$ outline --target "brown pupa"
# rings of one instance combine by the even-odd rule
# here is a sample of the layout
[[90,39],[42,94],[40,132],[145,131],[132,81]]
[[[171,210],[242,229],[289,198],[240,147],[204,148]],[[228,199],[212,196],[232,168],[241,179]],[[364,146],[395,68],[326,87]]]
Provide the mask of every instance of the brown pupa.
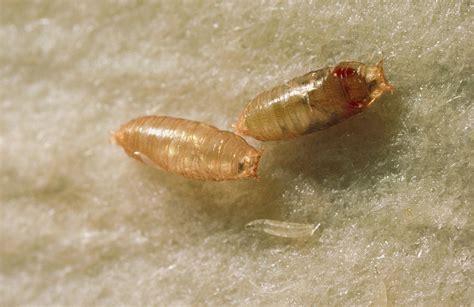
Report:
[[132,120],[121,127],[113,136],[113,141],[122,147],[130,157],[155,167],[193,179],[218,181],[227,180],[233,180],[251,177],[257,177],[257,170],[261,152],[248,144],[243,138],[231,132],[220,130],[215,127],[199,122],[183,119],[161,116],[146,116]]
[[237,125],[237,133],[251,136],[262,141],[281,140],[311,133],[329,127],[365,110],[380,96],[386,91],[393,92],[394,88],[387,81],[384,75],[383,60],[374,65],[355,62],[341,62],[335,68],[329,67],[310,72],[304,75],[293,79],[268,91],[263,92],[250,101],[240,116]]

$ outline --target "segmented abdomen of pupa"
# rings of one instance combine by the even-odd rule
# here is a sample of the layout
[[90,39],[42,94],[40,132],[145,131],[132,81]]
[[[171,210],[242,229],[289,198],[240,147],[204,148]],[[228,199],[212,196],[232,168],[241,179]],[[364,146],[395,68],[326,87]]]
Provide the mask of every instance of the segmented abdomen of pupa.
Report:
[[257,169],[261,153],[250,145],[241,137],[231,132],[219,130],[215,127],[199,122],[176,118],[160,116],[146,116],[132,120],[121,127],[113,136],[114,141],[123,148],[129,156],[147,164],[160,168],[169,172],[182,175],[189,178],[204,180],[232,180],[256,176]]
[[385,91],[392,91],[393,87],[389,85],[383,74],[382,61],[375,65],[368,65],[357,62],[343,62],[332,68],[325,68],[310,72],[302,76],[293,79],[268,91],[263,92],[250,101],[240,116],[237,126],[237,133],[247,135],[263,141],[287,139],[306,134],[329,127],[364,110]]

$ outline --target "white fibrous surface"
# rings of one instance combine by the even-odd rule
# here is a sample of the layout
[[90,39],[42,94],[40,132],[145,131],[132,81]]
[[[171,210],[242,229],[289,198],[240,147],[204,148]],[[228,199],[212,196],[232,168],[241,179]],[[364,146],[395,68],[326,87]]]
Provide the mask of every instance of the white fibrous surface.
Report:
[[[474,142],[472,13],[470,1],[404,2],[300,1],[3,1],[0,5],[0,143],[1,147],[0,266],[0,306],[215,305],[419,305],[468,306],[473,303],[474,187],[473,154]],[[375,63],[383,57],[388,80],[397,88],[393,95],[385,94],[367,111],[330,129],[289,141],[265,143],[249,140],[255,146],[264,149],[258,180],[219,183],[195,181],[156,170],[128,158],[122,150],[109,142],[110,133],[135,116],[158,114],[201,121],[229,131],[247,102],[260,92],[306,72],[347,60]],[[321,225],[312,237],[304,240],[280,238],[245,230],[246,224],[259,218]]]

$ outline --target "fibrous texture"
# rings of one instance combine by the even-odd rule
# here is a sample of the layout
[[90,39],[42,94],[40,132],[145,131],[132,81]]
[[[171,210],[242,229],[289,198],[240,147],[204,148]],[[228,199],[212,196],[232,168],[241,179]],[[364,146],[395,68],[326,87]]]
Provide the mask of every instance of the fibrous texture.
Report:
[[[0,0],[0,306],[227,306],[231,305],[270,306],[280,305],[309,306],[469,306],[473,303],[472,280],[474,266],[473,183],[474,111],[472,1],[348,1],[344,0],[282,1],[196,1],[70,0],[25,1]],[[264,155],[259,167],[260,179],[217,182],[191,180],[156,170],[126,157],[122,151],[109,143],[109,132],[131,119],[144,115],[162,114],[204,122],[228,131],[254,95],[305,73],[349,60],[375,64],[381,57],[394,94],[384,94],[365,111],[330,128],[286,141],[264,143]],[[245,225],[256,218],[321,225],[309,240],[284,239],[245,230]],[[261,144],[248,137],[248,142],[257,148]]]
[[163,116],[145,116],[131,121],[120,128],[113,136],[113,140],[124,149],[129,156],[152,166],[193,179],[221,181],[222,180],[233,180],[257,176],[257,170],[260,157],[260,153],[239,136],[227,131],[223,131],[204,123],[188,120]]

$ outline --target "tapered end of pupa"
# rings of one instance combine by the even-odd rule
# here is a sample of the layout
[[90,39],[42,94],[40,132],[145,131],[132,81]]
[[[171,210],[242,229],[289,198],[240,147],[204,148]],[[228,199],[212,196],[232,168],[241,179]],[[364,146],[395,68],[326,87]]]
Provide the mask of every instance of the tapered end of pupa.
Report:
[[240,163],[239,168],[241,170],[237,179],[248,178],[254,178],[259,179],[258,173],[257,172],[261,157],[262,157],[263,149],[257,150],[259,149],[252,149],[252,152],[248,154],[247,155]]
[[238,134],[245,135],[249,135],[249,130],[246,124],[246,119],[245,115],[246,111],[244,110],[245,111],[240,114],[237,124],[235,126],[235,132]]
[[383,64],[383,60],[381,60],[375,65],[369,65],[367,68],[366,75],[365,77],[369,84],[371,84],[370,89],[370,104],[374,101],[379,97],[385,92],[390,92],[391,94],[395,90],[394,86],[389,83],[385,75]]
[[109,142],[112,144],[116,145],[120,145],[120,136],[117,135],[118,133],[119,132],[109,131]]
[[137,160],[141,161],[134,153],[133,151],[129,149],[126,145],[125,135],[125,131],[121,128],[115,132],[111,131],[110,134],[110,139],[109,139],[111,143],[116,145],[120,147],[124,150],[127,155]]
[[123,147],[124,141],[124,133],[122,129],[120,128],[119,130],[115,131],[110,131],[110,137],[109,139],[110,143]]
[[236,125],[235,126],[235,130],[234,130],[236,134],[241,135],[249,136],[260,141],[278,140],[278,137],[277,139],[273,139],[267,138],[263,135],[259,129],[249,128],[247,121],[248,117],[247,116],[248,111],[244,111],[240,117]]

